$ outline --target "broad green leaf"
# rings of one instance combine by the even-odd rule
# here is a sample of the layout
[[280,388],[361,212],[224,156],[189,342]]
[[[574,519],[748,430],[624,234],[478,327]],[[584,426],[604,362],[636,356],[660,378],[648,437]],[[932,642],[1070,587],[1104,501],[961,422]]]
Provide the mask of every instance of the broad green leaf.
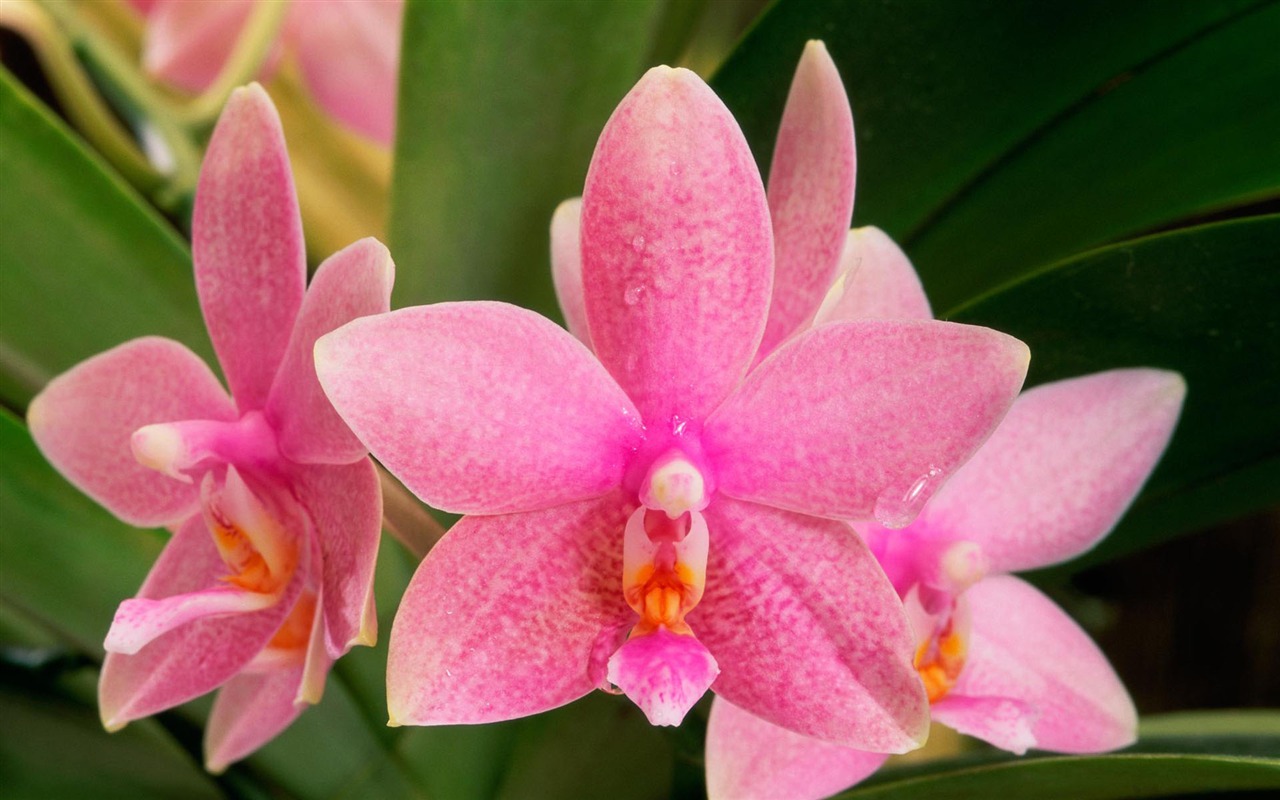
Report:
[[0,414],[0,520],[0,598],[48,627],[97,661],[103,657],[102,642],[118,604],[136,591],[164,544],[164,537],[156,531],[137,530],[122,523],[66,482],[42,457],[24,426],[5,411]]
[[1034,755],[1018,758],[988,748],[977,754],[919,765],[883,770],[862,785],[839,795],[850,800],[929,797],[952,800],[1015,796],[1070,800],[1100,800],[1280,788],[1280,713],[1273,710],[1183,713],[1143,719],[1138,743],[1120,753],[1091,756]]
[[6,71],[0,70],[0,232],[0,262],[5,288],[0,294],[0,402],[19,409],[52,376],[96,353],[139,335],[156,334],[177,338],[211,360],[212,351],[199,314],[186,245],[166,223]]
[[455,799],[496,797],[529,800],[584,796],[642,800],[669,797],[672,777],[672,751],[661,732],[650,725],[636,707],[624,699],[594,693],[568,706],[526,719],[480,726],[412,728],[398,746],[403,758],[419,775],[430,796]]
[[1269,216],[1184,230],[1116,245],[1063,262],[987,295],[947,315],[955,321],[986,325],[1027,341],[1032,354],[1028,386],[1116,367],[1153,366],[1181,371],[1189,386],[1183,414],[1171,445],[1126,519],[1096,550],[1070,565],[1072,570],[1216,521],[1280,502],[1280,418],[1275,399],[1280,396],[1280,273],[1274,267],[1280,249],[1280,216]]
[[662,9],[656,0],[615,3],[576,0],[532,3],[431,2],[409,4],[405,13],[397,142],[389,240],[398,265],[394,306],[449,300],[494,299],[516,302],[548,314],[557,314],[549,276],[549,223],[558,202],[580,194],[592,149],[610,113],[641,74]]
[[0,776],[4,797],[14,800],[84,797],[129,800],[158,799],[179,797],[197,799],[225,797],[214,782],[153,722],[136,723],[113,735],[107,735],[92,708],[0,680],[0,718],[4,719],[5,735],[0,736]]
[[1280,104],[1274,101],[1280,81],[1280,58],[1274,58],[1275,43],[1280,40],[1280,4],[1274,4],[1204,33],[1177,50],[1117,78],[1118,84],[1011,153],[942,209],[906,243],[940,305],[951,304],[1025,272],[1027,267],[1048,263],[1084,249],[1191,216],[1280,195]]
[[876,224],[907,244],[937,308],[946,308],[1027,269],[1115,237],[1133,234],[1191,213],[1280,194],[1280,138],[1274,137],[1280,114],[1271,92],[1280,77],[1280,63],[1271,55],[1280,27],[1275,3],[1252,1],[1172,4],[1151,0],[1123,3],[1092,0],[1068,4],[999,2],[933,3],[781,0],[767,13],[717,74],[714,85],[739,118],[761,162],[767,165],[791,74],[806,39],[824,39],[848,86],[859,138],[859,189],[855,215],[860,224]]

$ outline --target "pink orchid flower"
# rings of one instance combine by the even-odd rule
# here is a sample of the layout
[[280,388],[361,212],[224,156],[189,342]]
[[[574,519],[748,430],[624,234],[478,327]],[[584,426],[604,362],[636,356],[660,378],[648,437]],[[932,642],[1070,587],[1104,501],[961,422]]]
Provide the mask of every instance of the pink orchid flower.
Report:
[[394,267],[384,246],[372,239],[361,240],[323,262],[308,291],[301,224],[280,122],[266,93],[257,84],[233,93],[213,134],[197,188],[193,225],[193,253],[199,301],[232,396],[198,357],[176,341],[154,337],[136,339],[94,357],[54,379],[32,402],[27,417],[34,440],[49,460],[70,481],[124,521],[138,526],[170,526],[175,532],[136,597],[121,604],[105,642],[107,656],[99,684],[100,712],[108,731],[221,687],[206,732],[206,764],[214,772],[258,748],[290,724],[305,703],[318,702],[330,663],[356,644],[372,644],[377,635],[371,588],[382,514],[378,477],[366,451],[329,405],[315,377],[311,351],[316,338],[355,317],[387,311]]
[[[1066,753],[1098,752],[1122,747],[1134,741],[1137,714],[1124,687],[1099,649],[1067,615],[1037,589],[1006,573],[1063,562],[1093,547],[1114,526],[1146,480],[1171,437],[1186,389],[1179,374],[1155,369],[1120,369],[1039,386],[1024,393],[982,449],[936,494],[913,524],[896,532],[873,523],[857,524],[906,604],[918,645],[914,661],[926,688],[935,720],[1019,755],[1032,747]],[[876,771],[887,756],[826,743],[772,724],[720,698],[712,707],[707,738],[707,779],[710,798],[825,797],[859,781]],[[905,254],[881,231],[870,228],[850,232],[842,276],[817,320],[930,317],[929,303]]]
[[[356,132],[389,146],[394,135],[403,0],[300,0],[291,6],[283,24],[278,44],[259,78],[266,81],[275,70],[284,49],[296,55],[307,86],[320,105],[332,116]],[[133,0],[133,4],[148,18],[143,53],[144,66],[151,75],[181,89],[195,93],[210,87],[232,52],[256,2],[265,0]]]
[[595,353],[542,316],[501,303],[447,303],[358,320],[317,341],[317,372],[328,396],[357,435],[412,490],[435,507],[466,514],[424,559],[403,599],[391,635],[387,693],[392,724],[480,723],[533,714],[616,685],[657,724],[677,724],[708,687],[767,718],[816,736],[876,750],[900,752],[917,746],[926,729],[926,698],[911,662],[913,644],[899,600],[863,542],[835,517],[902,516],[904,498],[924,475],[945,476],[968,457],[995,426],[1022,383],[1028,356],[1021,342],[987,329],[929,321],[834,324],[796,338],[746,374],[763,337],[774,284],[774,228],[758,171],[739,127],[713,92],[690,71],[653,68],[620,104],[599,138],[581,204],[582,317]]

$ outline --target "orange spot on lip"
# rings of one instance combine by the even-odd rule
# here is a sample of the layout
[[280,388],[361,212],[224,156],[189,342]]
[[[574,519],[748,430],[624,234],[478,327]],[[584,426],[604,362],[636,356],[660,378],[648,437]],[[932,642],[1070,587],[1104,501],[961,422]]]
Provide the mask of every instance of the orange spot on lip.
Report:
[[269,594],[281,590],[292,573],[296,557],[290,558],[286,568],[278,574],[273,573],[262,554],[254,547],[249,537],[236,525],[217,515],[213,515],[209,526],[218,550],[227,566],[232,570],[232,574],[223,577],[222,581],[252,592]]
[[289,650],[305,648],[309,644],[316,608],[316,596],[314,592],[307,591],[299,598],[287,617],[266,647]]
[[954,686],[963,669],[967,653],[967,643],[963,636],[949,625],[936,637],[931,637],[920,645],[915,656],[914,665],[923,680],[930,703],[934,703],[946,696]]

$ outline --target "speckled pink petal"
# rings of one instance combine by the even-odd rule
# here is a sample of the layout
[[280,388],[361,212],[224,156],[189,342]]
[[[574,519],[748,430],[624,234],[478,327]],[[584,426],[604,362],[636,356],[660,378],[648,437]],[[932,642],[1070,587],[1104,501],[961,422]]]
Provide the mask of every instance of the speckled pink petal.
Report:
[[705,595],[688,616],[688,622],[723,670],[713,689],[719,695],[760,717],[793,730],[849,746],[882,752],[903,752],[919,746],[928,731],[928,702],[912,663],[914,644],[899,598],[864,544],[847,525],[739,501],[719,495],[704,512],[711,536]]
[[289,726],[306,706],[294,701],[302,676],[302,666],[257,673],[245,673],[232,678],[217,694],[205,733],[205,753],[206,769],[215,774],[221,773],[232,763],[253,753]]
[[709,689],[719,672],[717,663],[704,646],[692,635],[674,633],[663,626],[640,636],[633,635],[612,655],[607,664],[607,679],[639,706],[652,725],[678,726],[688,712]]
[[535,512],[487,517],[465,517],[425,557],[404,595],[391,632],[388,666],[388,704],[392,724],[466,724],[499,721],[541,712],[567,703],[593,690],[601,677],[590,674],[598,638],[636,616],[625,603],[621,589],[623,528],[630,508],[619,491],[605,497]]
[[195,513],[199,496],[197,486],[165,476],[136,462],[130,440],[136,429],[149,424],[196,418],[227,421],[235,418],[235,407],[207,365],[183,345],[157,336],[133,340],[86,360],[51,381],[29,406],[27,420],[32,436],[44,455],[69,481],[127,523],[140,526],[171,525]]
[[598,142],[585,185],[581,221],[584,294],[592,345],[603,363],[635,403],[648,426],[667,428],[677,416],[684,421],[704,419],[742,378],[763,333],[772,277],[772,238],[766,200],[755,162],[733,117],[705,83],[689,70],[657,67],[647,73],[613,113]]
[[1022,383],[1029,357],[1024,343],[987,328],[930,321],[865,321],[836,323],[812,329],[787,343],[762,363],[708,421],[702,440],[715,467],[720,493],[811,514],[848,519],[876,517],[892,528],[909,523],[934,489],[983,442],[1007,410]]
[[248,19],[254,3],[246,0],[162,0],[149,9],[143,48],[143,63],[147,72],[154,77],[189,92],[199,92],[211,85],[234,48],[238,35]]
[[240,411],[262,408],[286,349],[305,290],[305,253],[300,216],[282,129],[277,112],[262,87],[254,84],[233,91],[212,135],[197,185],[192,225],[192,245],[197,289],[206,324]]
[[706,738],[706,779],[708,800],[821,800],[859,782],[879,769],[888,756],[854,749],[801,735],[764,721],[728,702],[721,696],[712,703]]
[[[276,604],[261,611],[198,620],[163,635],[134,655],[108,653],[99,680],[99,709],[105,728],[114,731],[129,722],[177,705],[213,690],[239,672],[270,640],[293,605],[303,583],[301,568]],[[186,522],[165,547],[137,596],[151,600],[214,586],[228,571],[216,550],[202,519],[197,515]]]
[[839,278],[818,313],[814,324],[845,320],[874,319],[932,319],[932,311],[918,276],[906,255],[888,235],[874,226],[849,230],[841,257]]
[[550,231],[552,276],[557,299],[568,330],[590,348],[591,342],[587,322],[583,290],[580,236],[581,197],[563,201],[557,208],[552,219]]
[[1038,711],[1034,706],[1022,701],[1005,697],[969,697],[951,693],[932,705],[931,710],[934,720],[966,735],[981,739],[996,747],[1020,755],[1037,745],[1033,730]]
[[396,0],[329,0],[294,7],[290,22],[299,61],[308,87],[323,108],[348,127],[384,145],[391,145],[394,135],[403,3]]
[[1126,690],[1104,656],[1081,628],[1043,594],[1015,576],[993,576],[974,586],[966,593],[971,609],[971,640],[967,662],[952,692],[958,696],[1008,698],[1028,704],[1038,713],[1032,728],[1037,748],[1059,752],[1078,753],[1098,752],[1127,746],[1136,738],[1136,712]]
[[938,495],[923,516],[930,526],[979,543],[995,571],[1011,571],[1039,567],[1065,560],[1089,549],[1111,530],[1137,494],[1166,447],[1178,418],[1187,386],[1178,373],[1152,369],[1122,369],[1039,386],[1022,394],[991,438]]
[[366,238],[352,244],[325,260],[317,270],[306,293],[283,360],[275,379],[267,406],[269,416],[276,422],[281,452],[294,462],[338,464],[355,462],[367,456],[367,450],[337,414],[324,393],[316,376],[313,349],[317,338],[356,318],[389,311],[395,267],[387,248],[375,239]]
[[529,311],[500,303],[472,302],[409,308],[357,320],[317,341],[316,370],[329,398],[352,429],[386,467],[427,504],[456,513],[500,513],[530,510],[601,495],[619,483],[627,461],[642,437],[637,413],[628,399],[582,344],[549,320]]
[[377,636],[376,619],[365,612],[372,600],[374,572],[381,532],[382,502],[378,477],[372,462],[366,458],[354,464],[338,466],[298,466],[293,469],[295,490],[311,518],[321,549],[322,576],[327,651],[335,658],[357,644],[374,645]]
[[777,137],[768,183],[768,197],[775,243],[776,270],[768,321],[758,356],[762,358],[811,320],[834,280],[853,210],[856,166],[853,118],[844,88],[834,63],[821,41],[808,41],[793,80]]
[[117,610],[104,643],[104,650],[113,653],[134,654],[161,635],[201,618],[260,610],[274,604],[278,598],[270,594],[246,591],[223,583],[208,589],[170,596],[159,599],[136,598],[124,601]]

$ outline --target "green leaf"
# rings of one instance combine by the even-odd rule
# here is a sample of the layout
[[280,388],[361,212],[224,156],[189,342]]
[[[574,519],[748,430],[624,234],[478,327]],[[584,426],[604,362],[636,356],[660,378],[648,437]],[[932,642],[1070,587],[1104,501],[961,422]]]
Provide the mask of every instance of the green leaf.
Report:
[[946,308],[1039,264],[1194,213],[1280,195],[1280,108],[1273,100],[1280,62],[1271,55],[1280,30],[1280,7],[1270,2],[1171,4],[1150,0],[1117,4],[1101,0],[1062,4],[998,2],[934,3],[781,0],[767,13],[717,74],[714,85],[738,117],[762,163],[767,163],[790,78],[806,38],[824,39],[848,87],[859,135],[858,224],[877,224],[906,244],[937,308]]
[[1028,342],[1032,355],[1028,386],[1116,367],[1151,366],[1178,370],[1189,383],[1183,415],[1169,449],[1124,521],[1097,549],[1069,565],[1072,570],[1173,536],[1179,533],[1280,502],[1280,414],[1276,414],[1276,399],[1280,394],[1280,272],[1273,267],[1280,248],[1280,216],[1269,216],[1184,230],[1116,245],[1058,264],[976,300],[948,315],[954,321],[991,326]]
[[480,726],[414,728],[408,732],[398,748],[407,763],[417,771],[430,796],[458,800],[490,797],[532,800],[585,796],[638,800],[670,796],[673,752],[661,732],[649,724],[638,709],[627,700],[595,693],[572,704],[531,718]]
[[557,314],[548,268],[550,218],[558,202],[580,194],[592,149],[611,111],[639,77],[663,8],[654,0],[623,3],[571,2],[507,3],[438,2],[409,4],[405,14],[398,127],[389,240],[398,265],[394,306],[463,299],[496,299],[516,302],[548,314]]
[[65,481],[42,457],[24,426],[5,411],[0,413],[0,513],[0,599],[42,623],[98,662],[103,658],[102,642],[119,602],[134,595],[163,545],[165,537],[156,531],[138,530],[125,525]]
[[199,315],[187,246],[167,224],[6,71],[0,70],[0,182],[0,264],[4,264],[4,290],[0,295],[0,402],[20,409],[49,378],[89,356],[141,334],[157,334],[179,339],[212,362],[212,350]]
[[1143,719],[1138,743],[1121,753],[1091,756],[1032,755],[1018,758],[992,749],[952,759],[883,770],[863,784],[838,796],[850,800],[928,797],[954,799],[1021,796],[1049,800],[1097,800],[1280,788],[1280,713],[1273,710],[1183,713]]
[[91,708],[4,681],[0,683],[0,715],[4,720],[6,735],[0,737],[0,753],[5,797],[14,800],[84,797],[127,800],[177,797],[199,799],[224,797],[212,780],[152,721],[138,722],[113,735],[107,735]]

